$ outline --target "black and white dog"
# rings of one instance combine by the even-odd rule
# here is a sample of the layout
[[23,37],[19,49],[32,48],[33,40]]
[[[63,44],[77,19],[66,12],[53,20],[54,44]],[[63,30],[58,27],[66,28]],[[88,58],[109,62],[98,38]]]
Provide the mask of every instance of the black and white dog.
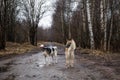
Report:
[[[45,58],[45,65],[48,61],[47,61],[47,57],[48,57],[49,62],[52,62],[52,63],[57,63],[57,47],[56,46],[48,46],[48,47],[45,47],[43,44],[42,45],[40,45],[40,47],[42,49],[43,54]],[[50,59],[50,58],[52,58]],[[52,60],[51,60],[52,59]]]

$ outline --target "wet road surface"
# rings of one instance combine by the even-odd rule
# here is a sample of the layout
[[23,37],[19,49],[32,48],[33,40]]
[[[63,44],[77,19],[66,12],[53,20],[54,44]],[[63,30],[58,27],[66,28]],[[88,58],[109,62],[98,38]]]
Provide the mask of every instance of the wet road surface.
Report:
[[[59,48],[58,53],[62,53],[62,55],[58,55],[58,62],[57,64],[45,65],[44,62],[44,57],[40,51],[36,51],[35,54],[28,55],[24,56],[25,55],[19,56],[18,56],[6,59],[0,61],[0,80],[119,80],[119,76],[115,76],[114,73],[110,73],[108,71],[107,75],[109,73],[109,75],[105,76],[103,71],[101,71],[101,66],[97,65],[97,66],[95,65],[96,63],[92,61],[87,60],[87,59],[77,55],[75,57],[75,64],[74,68],[66,69],[65,64],[65,59],[64,50]],[[107,68],[104,70],[109,70],[109,68]],[[109,76],[110,74],[110,78]],[[112,74],[112,78],[111,76]]]

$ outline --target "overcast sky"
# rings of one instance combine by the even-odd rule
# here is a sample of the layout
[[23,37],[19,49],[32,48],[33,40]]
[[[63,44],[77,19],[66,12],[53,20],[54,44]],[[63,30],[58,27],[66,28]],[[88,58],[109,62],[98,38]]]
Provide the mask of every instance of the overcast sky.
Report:
[[[41,27],[46,28],[51,27],[52,23],[52,16],[54,12],[55,7],[54,9],[53,4],[54,6],[57,0],[46,0],[44,6],[48,6],[51,10],[47,11],[44,15],[42,19],[40,21],[38,25],[39,27],[43,26]],[[26,19],[26,17],[25,17],[23,12],[25,11],[22,9],[22,5],[20,8],[18,5],[18,9],[20,9],[19,15],[17,16],[18,20],[21,20],[22,21]],[[44,8],[41,9],[44,10]],[[40,0],[38,0],[38,1],[39,1]]]
[[[39,23],[39,26],[43,26],[41,27],[46,28],[51,27],[52,23],[52,16],[54,12],[55,11],[50,11],[45,14],[45,17],[42,18]],[[46,5],[51,6],[53,6],[57,0],[48,0],[46,3]],[[72,11],[75,11],[77,7],[78,3],[79,2],[75,2],[70,6],[72,7]]]
[[[55,6],[54,5],[56,4],[57,0],[46,0],[46,3],[44,5],[49,7],[50,8],[52,9],[48,11],[44,14],[44,15],[42,19],[40,21],[38,25],[40,27],[47,28],[51,27],[52,23],[53,19],[52,21],[54,12],[55,9]],[[78,3],[74,2],[76,3],[72,3],[71,7],[73,12],[74,11],[75,11],[77,7]],[[23,16],[23,12],[22,10],[19,14],[18,18],[21,20],[24,20],[25,18],[25,16]],[[46,10],[44,8],[41,9]],[[39,1],[40,0],[38,0],[38,1]],[[37,1],[37,3],[38,3],[38,2]],[[19,7],[18,6],[18,8],[19,8]]]
[[[52,23],[52,16],[54,12],[54,10],[53,12],[54,8],[53,7],[53,10],[52,10],[47,12],[48,13],[45,13],[43,18],[40,20],[39,25],[39,26],[43,26],[41,27],[46,28],[51,27]],[[57,0],[47,0],[46,5],[51,7],[55,4]]]
[[51,27],[52,23],[52,16],[54,12],[52,11],[48,12],[45,14],[45,15],[40,21],[38,25],[39,25],[40,28],[41,26],[45,28]]

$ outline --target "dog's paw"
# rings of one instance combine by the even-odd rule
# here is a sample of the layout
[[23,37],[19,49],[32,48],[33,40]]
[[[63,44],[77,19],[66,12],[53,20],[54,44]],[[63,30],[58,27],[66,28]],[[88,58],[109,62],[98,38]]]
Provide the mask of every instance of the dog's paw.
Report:
[[68,67],[73,68],[74,68],[74,65],[71,65]]
[[67,70],[68,69],[71,67],[69,65],[65,64]]
[[69,69],[70,67],[71,66],[66,66],[66,69]]

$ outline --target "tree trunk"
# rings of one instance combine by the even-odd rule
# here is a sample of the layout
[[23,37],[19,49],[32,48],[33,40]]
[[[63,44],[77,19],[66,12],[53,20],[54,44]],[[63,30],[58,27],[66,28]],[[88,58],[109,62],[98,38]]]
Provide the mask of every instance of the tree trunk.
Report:
[[31,27],[30,30],[30,43],[33,45],[35,45],[35,32],[33,27]]
[[[101,44],[101,48],[103,48],[105,52],[106,50],[106,43],[107,39],[106,32],[106,21],[107,23],[106,18],[107,17],[106,13],[107,15],[106,10],[105,0],[101,0],[100,5],[100,13],[101,11],[100,18],[101,30],[102,34],[100,35],[104,35],[104,38],[100,40],[102,40]],[[103,46],[103,42],[104,40],[104,44]]]
[[101,43],[100,48],[103,49],[103,37],[102,36],[106,37],[104,35],[104,11],[103,0],[101,0],[100,3],[100,21],[101,29],[100,27],[101,31],[101,36],[102,34],[101,39]]
[[70,19],[69,21],[69,29],[68,29],[69,31],[68,36],[69,34],[69,39],[71,39],[71,28]]
[[83,1],[82,5],[83,3],[82,14],[83,20],[82,18],[83,24],[83,31],[86,32],[86,25],[85,12],[85,1],[83,0]]
[[35,46],[37,46],[37,27],[31,27],[30,30],[29,34],[30,34],[29,38],[30,36],[30,43]]
[[101,0],[100,7],[101,15],[100,13],[101,20],[100,18],[101,23],[100,21],[101,25],[101,30],[105,29],[104,28],[104,9],[103,4],[103,0]]
[[104,51],[106,51],[107,47],[107,25],[106,27],[107,23],[107,20],[105,20],[105,24],[104,31]]
[[5,39],[5,26],[3,27],[1,27],[0,32],[0,50],[3,49],[5,49],[6,42]]
[[7,4],[7,1],[5,0],[3,2],[3,4],[1,3],[3,11],[3,13],[1,9],[1,14],[3,14],[0,20],[1,21],[0,24],[1,22],[0,27],[0,50],[3,49],[5,49],[6,45],[6,41],[5,37],[6,33],[6,28],[7,22],[6,24],[7,15],[6,17],[7,13],[7,6],[6,8]]
[[88,23],[89,31],[90,37],[90,41],[91,49],[94,49],[94,37],[92,27],[92,25],[90,13],[90,9],[89,0],[87,0],[86,7],[87,5],[87,11]]
[[111,17],[110,23],[110,27],[109,32],[110,30],[108,40],[108,44],[107,48],[108,46],[108,51],[110,51],[111,44],[110,46],[112,36],[113,24],[113,17],[114,19],[113,13],[114,7],[113,9],[114,1],[112,1],[110,5]]
[[35,44],[33,45],[37,46],[37,29],[38,25],[36,23],[35,30]]
[[63,39],[63,44],[67,43],[66,42],[65,37],[64,31],[65,33],[64,28],[64,21],[63,16],[64,18],[63,11],[61,9],[61,23],[62,27],[61,25],[62,29],[62,33]]
[[113,14],[111,12],[112,17],[111,15],[111,21],[110,28],[110,32],[108,42],[108,51],[110,51],[110,44],[112,35],[113,23]]
[[108,13],[107,15],[108,11],[108,3],[107,5],[105,1],[107,0],[104,0],[104,5],[103,3],[105,11],[104,14],[104,51],[108,50],[107,49],[107,17]]

